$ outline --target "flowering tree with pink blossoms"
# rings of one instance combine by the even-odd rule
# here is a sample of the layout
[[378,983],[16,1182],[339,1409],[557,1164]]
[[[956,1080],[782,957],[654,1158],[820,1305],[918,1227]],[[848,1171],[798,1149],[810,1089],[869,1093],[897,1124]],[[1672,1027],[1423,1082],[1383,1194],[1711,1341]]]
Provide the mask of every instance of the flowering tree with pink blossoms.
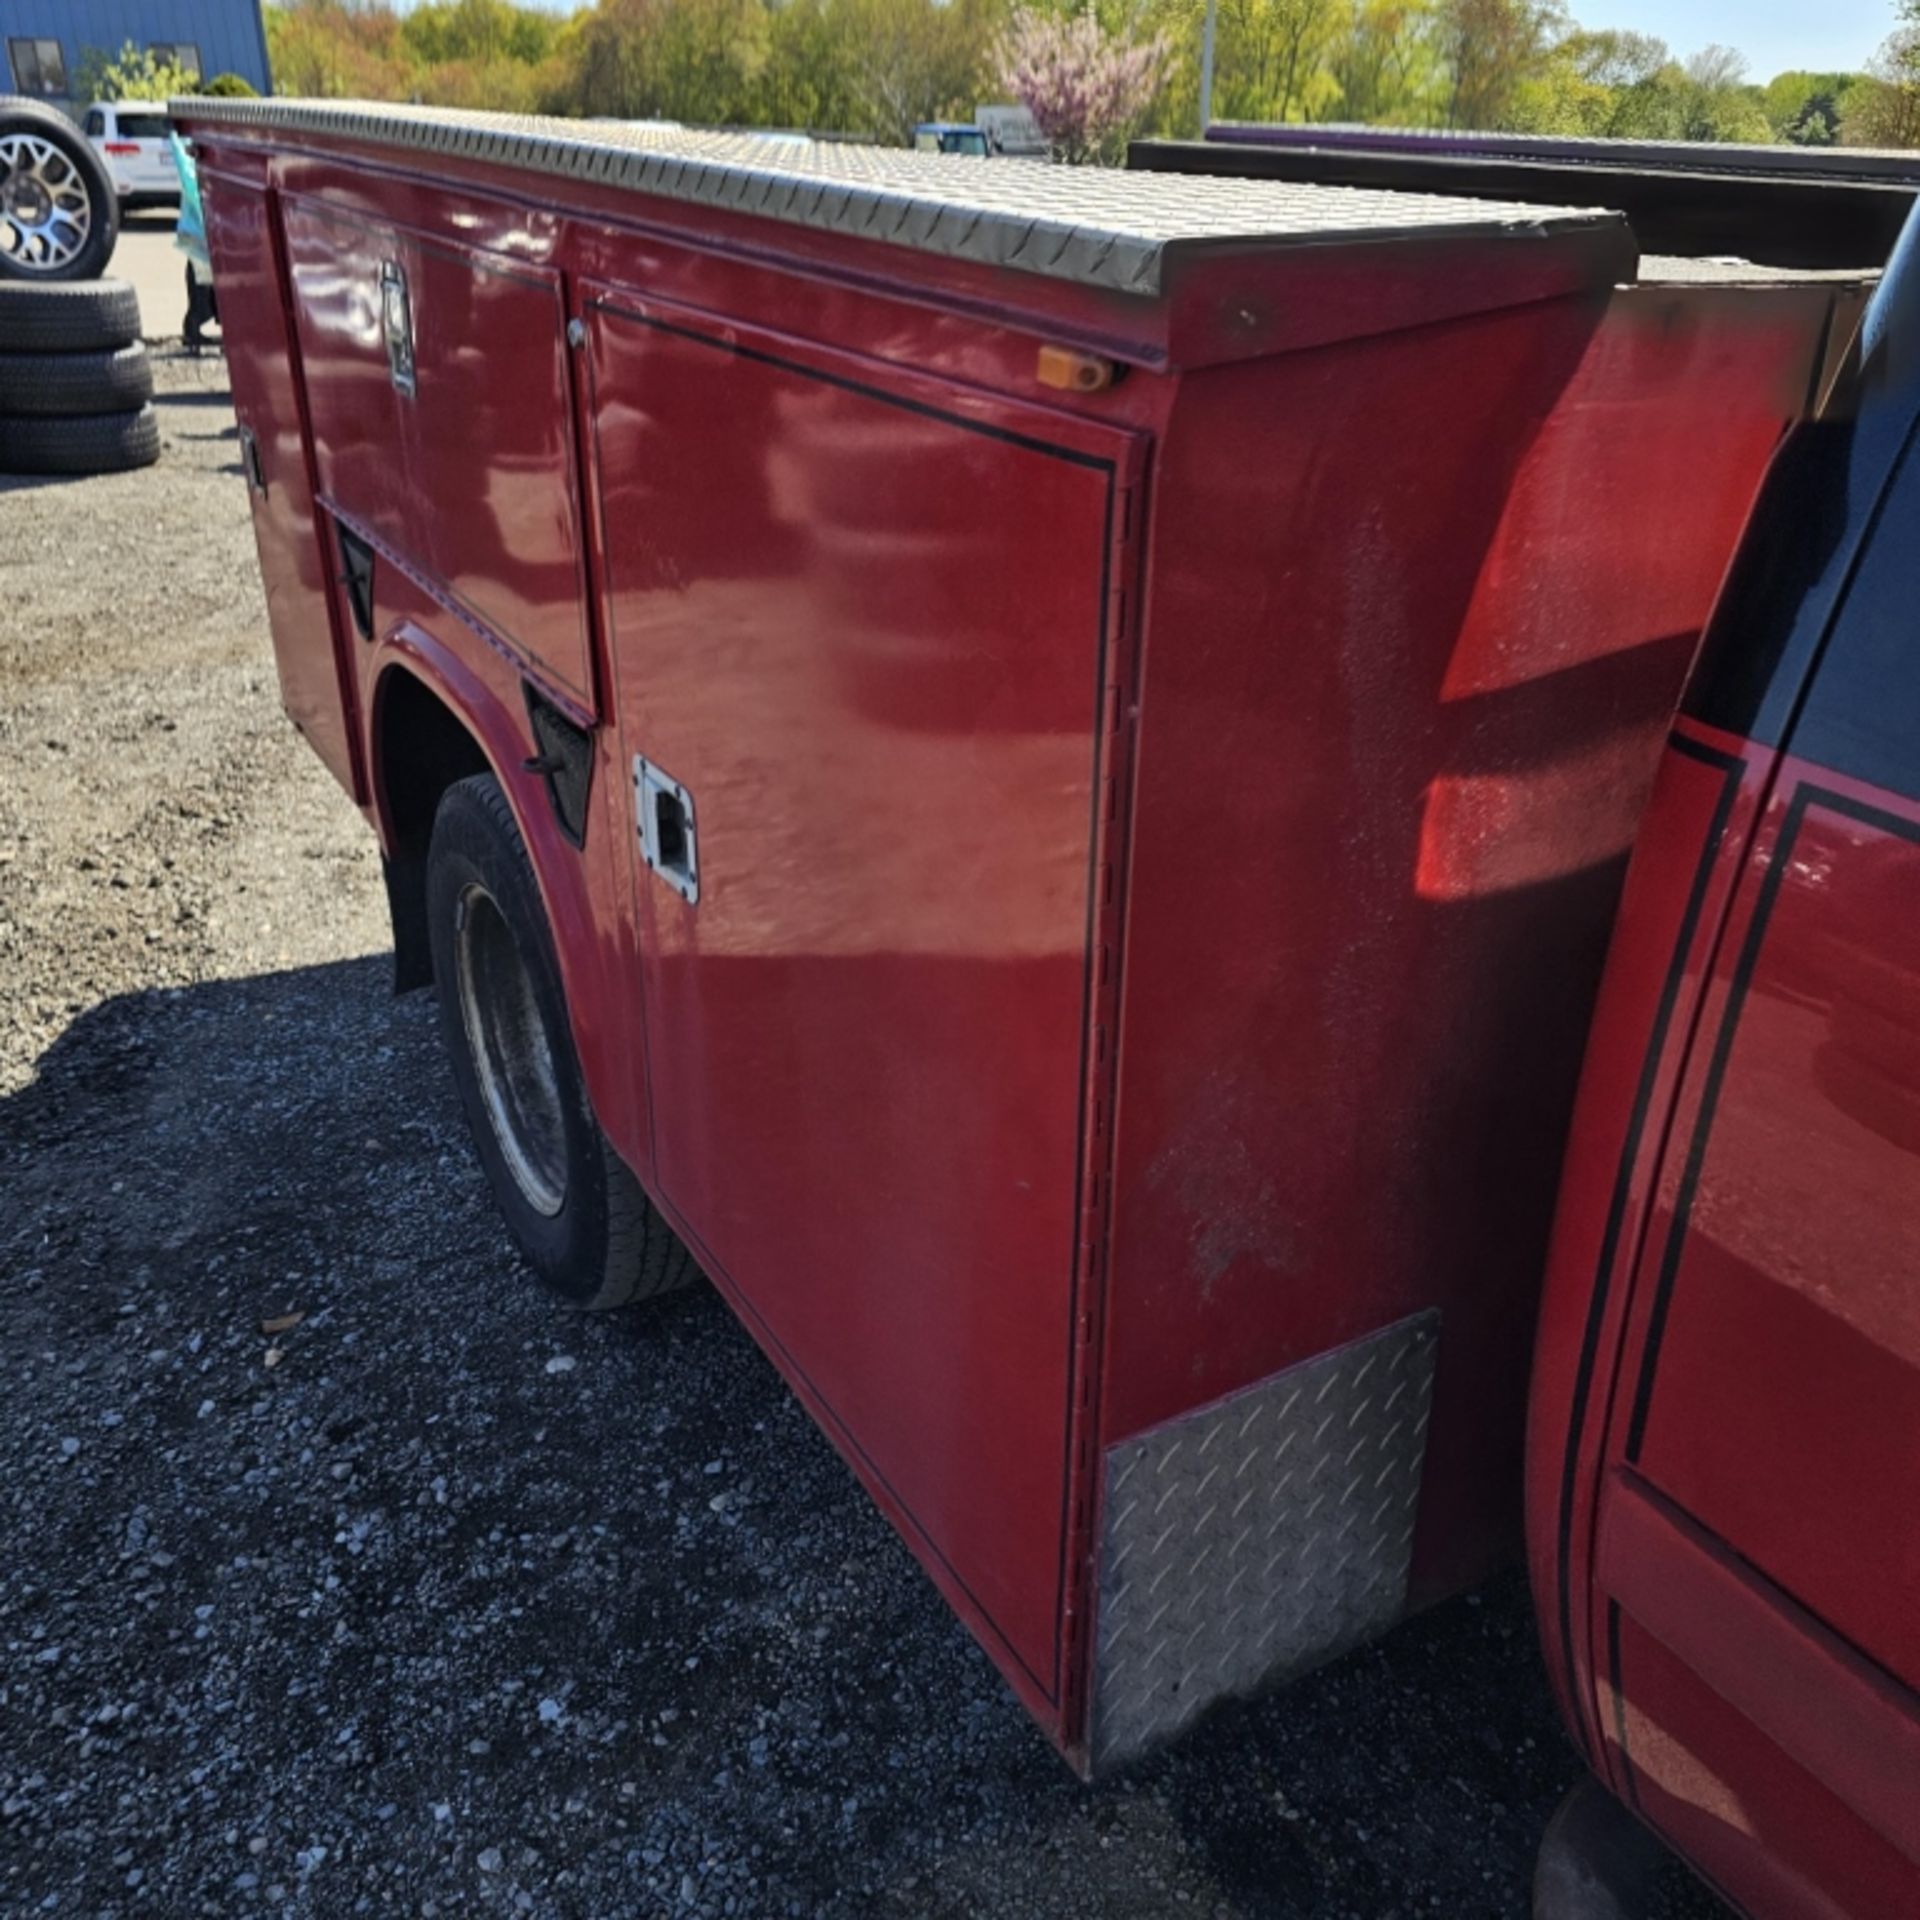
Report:
[[1103,29],[1090,3],[1083,11],[1064,17],[1017,5],[993,50],[999,85],[1029,109],[1057,159],[1075,163],[1116,159],[1129,132],[1145,115],[1161,85],[1169,48],[1163,35],[1141,43]]

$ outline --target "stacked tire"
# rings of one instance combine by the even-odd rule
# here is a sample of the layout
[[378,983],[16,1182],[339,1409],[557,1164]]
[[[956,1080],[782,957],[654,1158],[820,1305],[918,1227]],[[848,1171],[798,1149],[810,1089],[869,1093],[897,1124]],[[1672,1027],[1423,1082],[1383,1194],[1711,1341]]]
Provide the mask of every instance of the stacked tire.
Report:
[[71,120],[40,102],[0,96],[0,474],[86,474],[147,466],[158,458],[161,438],[152,405],[153,377],[140,339],[138,302],[130,285],[100,279],[117,239],[118,203],[102,160]]
[[133,287],[118,280],[42,285],[0,282],[0,474],[73,475],[127,470],[153,464],[160,452],[159,424],[152,405],[153,373],[139,335],[139,312]]

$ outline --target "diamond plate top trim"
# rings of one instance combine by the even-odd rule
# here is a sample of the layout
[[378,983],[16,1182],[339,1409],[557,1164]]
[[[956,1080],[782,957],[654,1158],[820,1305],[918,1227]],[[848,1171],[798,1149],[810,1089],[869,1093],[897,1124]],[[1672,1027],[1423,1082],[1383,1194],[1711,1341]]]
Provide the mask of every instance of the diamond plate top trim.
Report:
[[1291,182],[1055,166],[1033,161],[938,155],[841,143],[366,102],[188,97],[170,102],[170,113],[194,127],[335,137],[511,166],[774,219],[1140,296],[1160,295],[1173,259],[1194,254],[1455,235],[1525,238],[1618,225],[1616,213]]

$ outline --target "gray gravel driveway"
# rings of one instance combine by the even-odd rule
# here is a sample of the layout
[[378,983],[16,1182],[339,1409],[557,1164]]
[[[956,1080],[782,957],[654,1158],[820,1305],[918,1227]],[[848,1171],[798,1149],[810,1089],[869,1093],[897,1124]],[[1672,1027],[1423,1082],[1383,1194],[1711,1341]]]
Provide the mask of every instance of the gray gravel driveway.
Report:
[[[376,858],[360,820],[281,717],[218,358],[161,364],[164,461],[142,475],[0,487],[0,1378],[0,1908],[3,1914],[1057,1915],[1062,1917],[1519,1915],[1538,1828],[1576,1768],[1550,1710],[1518,1581],[1448,1607],[1262,1704],[1226,1711],[1172,1753],[1094,1791],[1067,1775],[739,1327],[709,1292],[597,1320],[556,1311],[526,1281],[479,1181],[425,997],[391,998]],[[1676,1881],[1673,1913],[1708,1910]]]

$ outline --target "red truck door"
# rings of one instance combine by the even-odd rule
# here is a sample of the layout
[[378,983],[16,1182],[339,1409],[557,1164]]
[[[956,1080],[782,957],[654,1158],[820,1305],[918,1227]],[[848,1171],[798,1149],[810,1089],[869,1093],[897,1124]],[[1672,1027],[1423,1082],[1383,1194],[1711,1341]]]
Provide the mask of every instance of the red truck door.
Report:
[[1118,577],[1113,554],[1129,440],[1113,432],[607,291],[589,294],[585,310],[615,698],[647,843],[634,849],[656,1185],[722,1283],[960,1607],[1009,1656],[1030,1700],[1058,1704],[1066,1483],[1092,927],[1100,899],[1092,866]]
[[224,352],[232,388],[284,709],[343,787],[357,798],[364,792],[355,759],[352,682],[335,622],[328,555],[318,528],[303,430],[299,374],[275,242],[273,201],[263,188],[208,170],[202,180],[210,243],[219,262]]
[[1630,1798],[1711,1878],[1756,1915],[1887,1916],[1920,1912],[1920,535],[1920,460],[1908,449],[1779,766],[1708,975],[1639,1262],[1607,1449],[1595,1551],[1594,1666]]

